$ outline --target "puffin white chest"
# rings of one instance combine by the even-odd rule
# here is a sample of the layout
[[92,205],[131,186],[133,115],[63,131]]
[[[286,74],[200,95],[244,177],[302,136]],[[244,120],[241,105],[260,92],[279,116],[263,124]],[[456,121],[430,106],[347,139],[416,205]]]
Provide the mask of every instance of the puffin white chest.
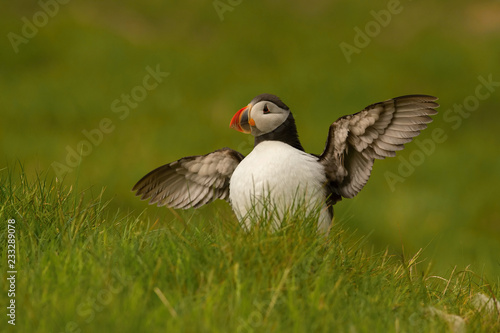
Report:
[[[279,220],[285,212],[293,212],[294,208],[304,207],[310,211],[319,207],[323,207],[318,227],[323,229],[330,224],[331,218],[325,207],[325,191],[324,186],[326,179],[323,167],[316,157],[296,149],[287,144],[277,141],[264,141],[256,146],[248,156],[242,160],[232,175],[230,182],[230,201],[239,220],[249,228],[251,224],[252,217],[262,217],[264,211],[277,210]],[[280,223],[275,218],[275,223]]]

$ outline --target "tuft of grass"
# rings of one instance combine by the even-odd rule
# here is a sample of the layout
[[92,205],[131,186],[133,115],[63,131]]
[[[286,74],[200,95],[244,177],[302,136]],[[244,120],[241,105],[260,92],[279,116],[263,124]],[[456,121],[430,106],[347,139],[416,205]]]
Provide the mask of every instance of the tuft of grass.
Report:
[[[127,213],[111,210],[102,198],[104,191],[80,190],[42,175],[29,180],[25,173],[6,169],[0,172],[0,234],[2,244],[6,244],[7,234],[6,220],[12,218],[16,220],[17,264],[16,300],[17,308],[16,326],[8,328],[22,332],[107,332],[111,331],[246,332],[262,331],[285,332],[458,332],[462,330],[490,332],[500,330],[499,309],[494,302],[499,293],[498,284],[490,284],[466,268],[452,270],[447,277],[434,276],[431,267],[420,262],[421,251],[409,256],[396,257],[384,252],[366,252],[366,239],[355,234],[336,222],[328,235],[318,234],[313,218],[303,212],[286,215],[283,225],[276,231],[270,222],[248,232],[240,227],[232,213],[223,209],[214,214],[182,211],[169,220],[148,215],[148,211]],[[494,306],[479,306],[473,301],[479,296],[491,299]],[[7,301],[7,287],[4,283],[0,301],[4,306]],[[6,262],[6,246],[2,246],[2,262]],[[4,282],[6,269],[2,270]]]

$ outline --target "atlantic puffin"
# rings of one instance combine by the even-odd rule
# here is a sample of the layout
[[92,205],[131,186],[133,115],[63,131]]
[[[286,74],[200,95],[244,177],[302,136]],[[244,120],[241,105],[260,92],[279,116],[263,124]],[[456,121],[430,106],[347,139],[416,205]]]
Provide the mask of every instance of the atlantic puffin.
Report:
[[197,208],[218,199],[229,201],[240,223],[247,229],[261,216],[269,211],[270,207],[276,210],[273,224],[279,227],[280,220],[286,212],[291,212],[301,204],[309,211],[319,210],[317,226],[319,231],[328,232],[333,216],[333,205],[343,198],[353,198],[366,184],[370,176],[374,160],[393,156],[432,122],[431,116],[437,114],[437,97],[425,95],[410,95],[398,97],[370,105],[357,113],[341,117],[330,125],[325,148],[321,155],[306,153],[299,139],[294,118],[288,106],[273,94],[262,94],[255,97],[249,104],[237,111],[230,121],[230,128],[254,136],[254,149],[246,156],[230,148],[223,148],[205,155],[185,157],[155,169],[139,180],[132,189],[141,200],[150,199],[149,203],[180,209]]

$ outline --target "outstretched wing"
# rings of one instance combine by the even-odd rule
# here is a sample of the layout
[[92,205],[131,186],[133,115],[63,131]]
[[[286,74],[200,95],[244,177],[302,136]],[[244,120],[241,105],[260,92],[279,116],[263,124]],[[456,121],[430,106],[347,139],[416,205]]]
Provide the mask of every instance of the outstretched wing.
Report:
[[399,97],[371,105],[356,114],[341,117],[330,126],[329,133],[325,149],[320,157],[320,161],[324,166],[333,193],[336,197],[334,201],[341,200],[340,196],[347,198],[352,198],[362,189],[368,180],[375,160],[395,156],[395,152],[404,148],[404,144],[409,142],[423,130],[432,120],[431,115],[437,114],[436,108],[440,105],[436,103],[437,97],[422,95],[409,95]]
[[141,196],[141,200],[151,198],[149,204],[156,204],[159,206],[166,206],[185,209],[190,208],[196,208],[218,199],[222,199],[226,200],[229,196],[229,182],[232,174],[235,169],[244,156],[238,152],[228,148],[224,148],[205,155],[186,157],[158,168],[152,171],[145,176],[133,187],[132,191],[137,191],[136,195]]

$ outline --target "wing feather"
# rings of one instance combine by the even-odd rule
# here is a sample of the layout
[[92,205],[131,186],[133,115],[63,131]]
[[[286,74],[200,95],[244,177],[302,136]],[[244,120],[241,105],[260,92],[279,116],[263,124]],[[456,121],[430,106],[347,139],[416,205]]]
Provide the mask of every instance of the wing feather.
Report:
[[409,142],[423,130],[432,120],[431,116],[437,114],[435,108],[439,107],[436,97],[425,95],[409,95],[399,97],[371,105],[356,114],[345,116],[340,118],[330,126],[328,137],[324,152],[319,159],[324,167],[332,189],[332,193],[335,197],[333,201],[339,200],[343,197],[352,198],[363,188],[370,176],[373,165],[375,159],[382,159],[395,156],[397,151],[402,150],[405,144]]
[[232,174],[244,156],[238,152],[228,148],[224,148],[205,155],[186,157],[155,169],[139,180],[132,190],[136,191],[136,195],[141,197],[141,200],[150,199],[150,204],[156,204],[159,206],[166,206],[185,209],[190,208],[196,208],[218,199],[228,200],[229,194],[229,182]]

